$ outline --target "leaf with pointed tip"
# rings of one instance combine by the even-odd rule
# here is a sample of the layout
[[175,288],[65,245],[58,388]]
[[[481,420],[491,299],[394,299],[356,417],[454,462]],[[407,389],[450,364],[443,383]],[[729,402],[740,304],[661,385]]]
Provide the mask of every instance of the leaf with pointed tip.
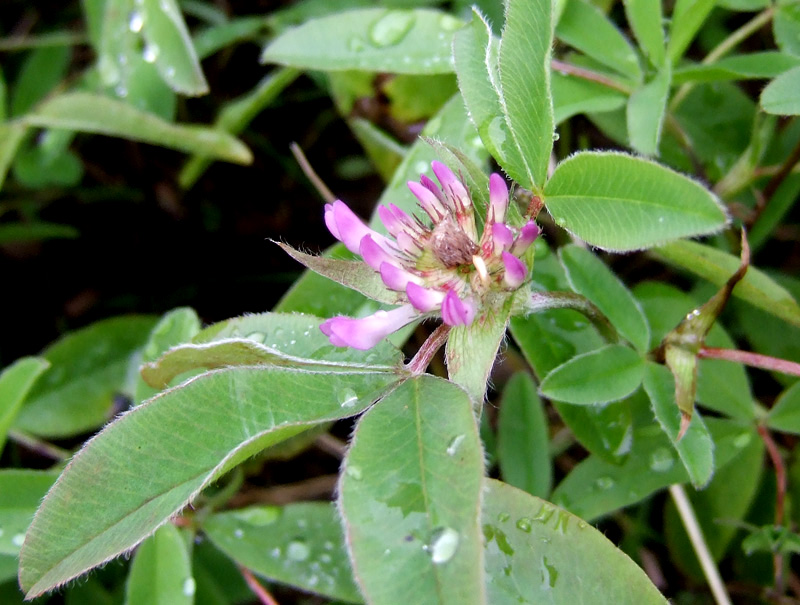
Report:
[[41,506],[28,533],[20,558],[20,582],[29,597],[40,595],[133,547],[176,513],[214,479],[252,455],[317,424],[359,414],[398,380],[394,374],[375,372],[338,374],[269,367],[257,368],[231,368],[209,372],[165,392],[124,414],[95,437],[75,456]]
[[290,256],[311,270],[349,288],[357,291],[371,299],[388,304],[399,304],[401,301],[399,293],[388,289],[382,280],[380,274],[362,261],[348,261],[303,253],[282,242],[275,242]]
[[800,434],[800,382],[797,382],[781,394],[767,417],[767,425],[771,428],[778,431]]
[[630,144],[635,151],[647,156],[657,156],[670,88],[671,78],[670,66],[666,65],[648,82],[644,84],[631,94],[627,107],[627,130],[629,134]]
[[665,44],[663,26],[663,16],[661,0],[624,0],[626,17],[641,48],[655,66],[659,67],[664,63],[665,55]]
[[642,158],[615,152],[580,152],[560,163],[545,187],[545,204],[557,224],[590,244],[612,251],[628,251],[651,247],[671,240],[717,232],[727,224],[728,218],[726,211],[717,197],[699,183],[666,167]]
[[340,519],[333,504],[325,502],[303,502],[288,505],[284,507],[260,506],[218,513],[210,516],[203,522],[202,529],[212,543],[237,563],[268,579],[297,587],[303,590],[352,603],[361,602],[361,596],[352,576],[352,571],[344,544]]
[[800,89],[800,67],[796,67],[782,74],[770,82],[761,94],[760,103],[766,113],[782,115],[796,115],[800,114],[800,101],[796,92]]
[[485,492],[482,515],[488,602],[494,605],[515,605],[519,603],[554,603],[561,604],[590,603],[594,605],[668,605],[666,600],[640,567],[597,530],[567,511],[496,480],[484,479]]
[[356,577],[367,601],[373,605],[407,603],[477,605],[486,603],[482,572],[482,549],[479,520],[483,465],[483,455],[469,397],[460,388],[446,381],[425,375],[407,381],[369,411],[358,424],[345,462],[339,489],[339,506],[344,518],[346,534]]
[[155,63],[163,79],[177,92],[189,95],[202,95],[208,93],[208,85],[203,75],[195,49],[182,15],[181,10],[176,0],[142,0],[139,4],[143,21],[142,33],[149,47],[155,50]]

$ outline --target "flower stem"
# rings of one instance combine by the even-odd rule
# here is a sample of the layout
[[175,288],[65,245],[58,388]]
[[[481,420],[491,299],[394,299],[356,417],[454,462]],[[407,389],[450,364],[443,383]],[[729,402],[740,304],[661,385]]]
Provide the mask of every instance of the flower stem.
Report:
[[575,293],[558,291],[559,292],[534,292],[526,305],[525,310],[532,313],[553,309],[566,308],[576,310],[589,319],[606,342],[613,343],[619,342],[619,336],[616,330],[607,317],[593,303],[583,296]]
[[598,83],[612,89],[616,90],[625,94],[631,94],[632,90],[628,87],[623,85],[604,75],[585,68],[581,67],[555,59],[551,59],[551,68],[565,75],[570,75]]
[[[775,469],[776,481],[776,491],[775,526],[782,526],[784,521],[784,505],[786,490],[786,469],[778,447],[767,427],[759,424],[758,432],[765,445],[771,461]],[[773,554],[773,561],[775,581],[774,589],[776,594],[783,595],[785,591],[784,566],[784,559],[782,551],[776,550]]]
[[436,352],[445,344],[451,327],[443,323],[430,335],[420,348],[412,360],[407,364],[406,369],[411,373],[415,375],[422,374],[427,368]]
[[698,357],[708,359],[717,359],[739,363],[767,370],[780,372],[786,374],[800,376],[800,363],[792,362],[787,360],[745,351],[725,349],[710,347],[702,347],[698,353]]
[[258,599],[262,605],[278,605],[278,603],[267,590],[247,568],[240,566],[239,568],[240,572],[248,586]]
[[731,601],[709,549],[692,506],[682,485],[674,484],[669,487],[669,492],[675,503],[683,523],[701,566],[717,605],[732,605]]
[[301,169],[323,199],[328,203],[333,203],[337,198],[326,185],[314,170],[310,163],[297,143],[293,142],[290,146],[290,149]]

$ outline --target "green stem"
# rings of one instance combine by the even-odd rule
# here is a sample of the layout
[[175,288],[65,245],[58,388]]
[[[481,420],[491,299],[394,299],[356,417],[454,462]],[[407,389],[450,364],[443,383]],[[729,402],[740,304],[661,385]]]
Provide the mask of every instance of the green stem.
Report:
[[[711,64],[720,59],[731,51],[739,44],[771,20],[774,12],[774,7],[770,6],[739,28],[733,32],[712,50],[701,62],[702,65],[706,65]],[[696,84],[692,82],[688,82],[681,87],[675,95],[672,100],[669,107],[669,112],[674,112]]]
[[576,293],[558,291],[560,292],[533,292],[524,309],[529,313],[534,313],[548,310],[565,308],[576,310],[589,319],[606,342],[613,343],[619,342],[620,338],[615,328],[604,314],[589,300],[583,296]]
[[35,48],[59,46],[69,46],[80,45],[89,43],[88,36],[84,33],[62,32],[55,32],[36,36],[13,36],[4,38],[0,38],[0,51],[20,51]]
[[675,484],[669,487],[669,492],[675,503],[682,521],[701,566],[717,605],[732,605],[731,601],[709,549],[691,503],[682,485]]
[[587,80],[595,82],[628,95],[633,92],[630,88],[604,75],[585,68],[561,61],[556,59],[551,59],[551,68],[567,76],[567,74]]

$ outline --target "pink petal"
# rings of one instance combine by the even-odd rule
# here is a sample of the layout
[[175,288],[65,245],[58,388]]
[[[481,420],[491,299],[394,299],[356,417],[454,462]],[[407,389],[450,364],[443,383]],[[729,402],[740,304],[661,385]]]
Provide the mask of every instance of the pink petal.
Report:
[[514,242],[514,235],[510,228],[500,221],[492,225],[492,238],[495,245],[495,249],[509,250]]
[[365,235],[360,242],[359,251],[365,262],[368,265],[376,271],[380,270],[381,264],[385,262],[394,262],[397,260],[381,246],[375,242],[371,235]]
[[501,255],[503,264],[505,268],[504,279],[505,284],[510,287],[516,289],[524,282],[528,272],[524,262],[509,252],[503,251]]
[[440,307],[445,295],[439,291],[421,286],[414,282],[409,281],[406,287],[406,294],[409,301],[415,309],[424,313],[432,311]]
[[397,291],[404,292],[408,283],[412,281],[417,282],[420,278],[390,262],[385,262],[380,265],[379,271],[384,284],[390,289]]
[[361,350],[367,350],[373,347],[382,339],[406,325],[418,317],[418,313],[409,305],[404,305],[389,311],[379,311],[368,317],[357,319],[341,316],[328,319],[320,326],[321,330],[335,346],[347,346]]
[[431,218],[435,222],[442,218],[445,214],[445,209],[437,197],[428,189],[419,183],[412,181],[408,181],[407,185],[411,191],[418,199],[422,208]]
[[533,221],[529,221],[521,230],[511,249],[511,252],[516,255],[520,255],[526,251],[527,249],[540,234],[541,230],[537,224]]
[[432,179],[423,174],[420,177],[420,183],[425,187],[431,191],[441,202],[444,202],[444,196],[442,192]]
[[468,194],[462,183],[448,167],[439,161],[433,161],[431,165],[436,176],[442,185],[442,189],[445,193],[450,195],[460,201],[466,208],[470,203],[470,199]]
[[444,322],[451,326],[468,325],[473,321],[475,314],[475,305],[470,301],[462,301],[456,294],[454,290],[449,290],[445,296],[441,306],[442,317]]
[[[371,229],[358,217],[353,212],[346,204],[339,200],[336,200],[328,211],[327,207],[325,219],[329,229],[334,236],[345,244],[345,245],[351,252],[360,253],[360,243],[364,236],[371,235],[376,243],[384,243],[386,238]],[[334,228],[330,227],[333,222]]]
[[500,223],[504,221],[509,199],[508,194],[508,188],[505,181],[501,175],[494,173],[490,177],[489,181],[490,187],[490,200],[491,208],[489,217],[491,222],[495,222]]

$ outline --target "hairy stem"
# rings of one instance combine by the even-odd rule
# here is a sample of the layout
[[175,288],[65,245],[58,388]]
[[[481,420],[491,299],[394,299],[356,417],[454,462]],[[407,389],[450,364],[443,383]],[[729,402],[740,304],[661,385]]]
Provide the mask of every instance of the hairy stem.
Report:
[[731,601],[709,549],[690,501],[682,485],[676,483],[668,488],[677,508],[694,550],[700,562],[701,566],[717,605],[732,605]]
[[445,324],[441,324],[428,338],[420,348],[412,360],[407,364],[406,369],[413,374],[421,374],[426,370],[436,352],[445,344],[451,327]]
[[248,586],[258,599],[262,605],[279,605],[278,603],[267,590],[247,568],[240,566],[239,568],[240,572]]
[[566,308],[576,310],[589,319],[606,342],[613,343],[619,342],[619,336],[615,328],[599,308],[586,298],[578,294],[571,292],[557,291],[559,292],[534,292],[528,302],[525,310],[532,313],[555,309]]
[[633,91],[628,87],[623,85],[604,75],[591,70],[561,61],[556,59],[551,59],[551,68],[565,75],[569,74],[586,80],[595,82],[628,95]]

